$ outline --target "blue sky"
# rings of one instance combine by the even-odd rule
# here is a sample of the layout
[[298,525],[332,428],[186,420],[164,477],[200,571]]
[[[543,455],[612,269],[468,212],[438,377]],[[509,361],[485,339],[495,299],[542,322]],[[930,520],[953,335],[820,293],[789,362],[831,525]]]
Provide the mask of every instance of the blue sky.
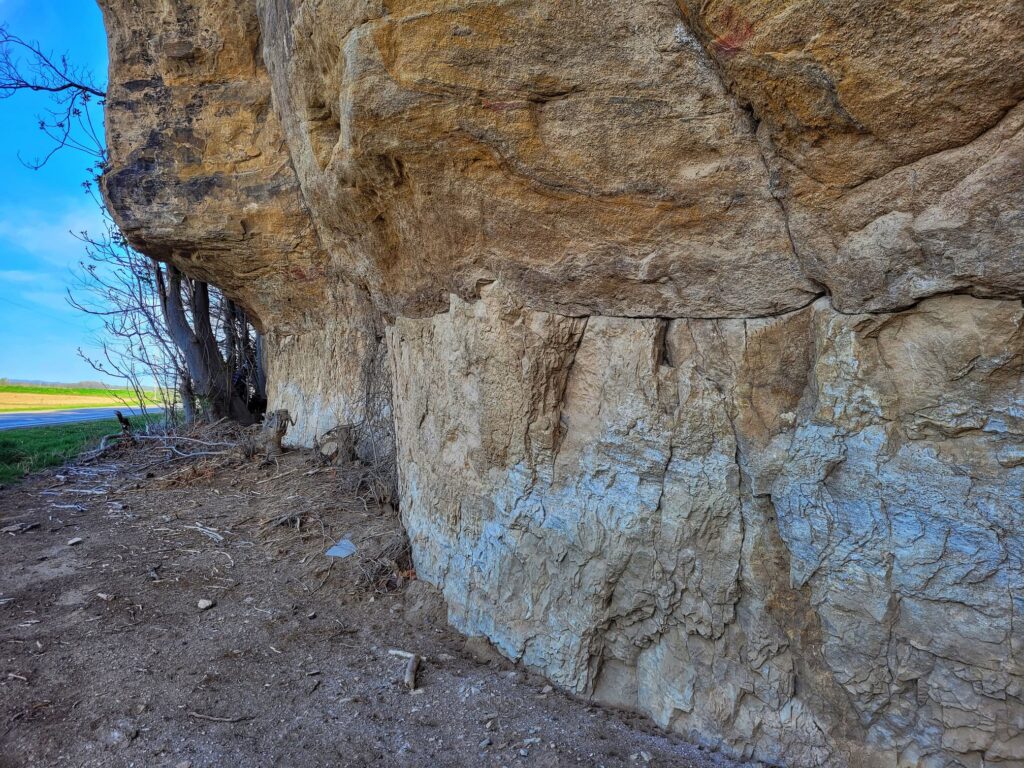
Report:
[[[80,184],[89,178],[90,157],[71,150],[63,150],[38,172],[25,168],[18,156],[29,159],[45,155],[51,146],[37,128],[35,116],[45,111],[49,101],[44,97],[27,94],[0,101],[0,377],[54,381],[103,380],[77,353],[77,349],[94,350],[98,325],[67,305],[64,297],[67,288],[74,284],[73,271],[83,255],[83,245],[70,233],[85,230],[98,233],[102,230],[95,202],[84,193]],[[99,83],[105,83],[107,55],[102,16],[94,0],[0,0],[0,21],[19,37],[41,42],[43,49],[59,54],[66,52],[73,63],[91,69]]]

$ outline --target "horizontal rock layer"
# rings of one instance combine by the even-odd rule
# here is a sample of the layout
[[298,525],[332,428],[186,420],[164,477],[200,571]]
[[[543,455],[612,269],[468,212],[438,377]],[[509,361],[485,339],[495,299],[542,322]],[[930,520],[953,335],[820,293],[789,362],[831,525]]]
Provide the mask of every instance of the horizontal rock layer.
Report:
[[420,576],[444,590],[452,622],[577,693],[647,713],[663,726],[734,753],[792,766],[1024,766],[1024,536],[1024,311],[1024,18],[1015,0],[959,3],[675,0],[481,0],[465,4],[432,0],[102,0],[111,42],[106,199],[133,245],[220,285],[256,317],[267,339],[271,404],[297,416],[291,439],[307,445],[339,423],[358,424],[361,456],[397,455],[402,509]]

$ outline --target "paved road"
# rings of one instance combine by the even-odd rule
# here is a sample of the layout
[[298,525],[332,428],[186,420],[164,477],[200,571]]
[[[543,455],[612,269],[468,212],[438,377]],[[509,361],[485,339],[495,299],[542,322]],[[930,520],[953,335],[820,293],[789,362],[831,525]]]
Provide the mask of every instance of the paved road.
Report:
[[[115,411],[120,410],[125,416],[133,416],[141,414],[138,409],[123,407],[113,407],[109,408],[85,408],[54,411],[6,413],[0,414],[0,430],[24,427],[37,427],[114,418]],[[149,413],[161,413],[163,408],[148,408]]]

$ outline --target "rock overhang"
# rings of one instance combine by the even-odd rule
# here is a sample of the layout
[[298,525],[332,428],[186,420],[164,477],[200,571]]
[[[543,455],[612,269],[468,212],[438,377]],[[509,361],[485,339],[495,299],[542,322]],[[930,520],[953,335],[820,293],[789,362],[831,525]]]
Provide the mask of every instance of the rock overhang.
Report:
[[297,413],[302,442],[361,412],[372,380],[389,381],[403,506],[420,575],[444,589],[453,621],[574,690],[649,713],[662,725],[739,754],[794,765],[958,765],[1022,761],[1020,592],[1022,588],[1021,391],[1024,202],[1023,21],[1011,1],[931,9],[912,3],[711,2],[360,2],[104,0],[111,45],[107,200],[134,245],[218,284],[255,311],[266,330],[272,360],[271,399]]

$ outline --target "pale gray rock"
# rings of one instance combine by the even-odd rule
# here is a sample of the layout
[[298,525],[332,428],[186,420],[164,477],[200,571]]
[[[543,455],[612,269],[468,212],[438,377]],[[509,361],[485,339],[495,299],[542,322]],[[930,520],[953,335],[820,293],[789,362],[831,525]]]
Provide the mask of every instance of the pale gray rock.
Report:
[[900,754],[920,765],[952,765],[974,753],[1019,760],[1012,725],[1021,719],[1021,626],[1014,623],[1021,572],[1022,471],[999,464],[1000,450],[1024,443],[1021,368],[1024,356],[1021,304],[953,296],[930,300],[909,311],[890,315],[839,316],[825,303],[773,320],[671,321],[597,318],[585,321],[525,310],[494,286],[474,305],[453,298],[449,313],[427,320],[399,320],[390,334],[395,359],[396,409],[403,509],[420,575],[443,589],[452,623],[469,634],[486,634],[504,654],[539,669],[568,690],[647,712],[663,725],[745,756],[794,765],[885,765]]

